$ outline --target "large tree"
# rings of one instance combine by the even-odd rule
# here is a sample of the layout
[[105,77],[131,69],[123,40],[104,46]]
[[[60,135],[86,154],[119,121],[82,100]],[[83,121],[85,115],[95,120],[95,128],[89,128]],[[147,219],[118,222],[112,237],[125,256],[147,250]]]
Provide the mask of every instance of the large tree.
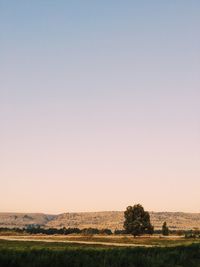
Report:
[[124,213],[125,220],[124,223],[124,228],[126,232],[126,233],[131,234],[135,236],[138,236],[143,234],[146,233],[152,234],[153,232],[153,227],[151,224],[150,220],[150,216],[148,212],[144,210],[144,208],[139,204],[135,204],[137,205],[127,207],[125,212]]

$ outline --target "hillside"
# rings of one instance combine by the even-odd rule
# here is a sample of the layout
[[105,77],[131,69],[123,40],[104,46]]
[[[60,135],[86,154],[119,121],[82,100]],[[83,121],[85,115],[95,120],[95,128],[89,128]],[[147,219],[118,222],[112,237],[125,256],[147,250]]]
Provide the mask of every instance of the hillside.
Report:
[[[102,229],[103,228],[109,228],[113,230],[123,228],[123,220],[124,220],[122,211],[108,211],[104,212],[89,212],[69,213],[65,213],[58,215],[48,215],[40,213],[0,213],[0,227],[21,227],[19,228],[25,227],[29,225],[39,225],[50,228],[51,227],[59,228],[66,227],[66,228],[71,227],[86,228],[90,227]],[[164,221],[166,221],[171,229],[187,229],[200,228],[200,213],[194,213],[172,212],[150,212],[151,219],[152,223],[156,229],[160,229]]]
[[[85,228],[92,227],[101,229],[104,228],[109,228],[113,230],[118,229],[122,229],[123,227],[124,216],[123,212],[119,211],[113,211],[109,212],[94,212],[72,213],[65,213],[60,215],[56,217],[52,220],[48,222],[46,226],[59,228],[62,227],[72,227]],[[169,225],[170,229],[191,229],[199,227],[200,229],[200,213],[193,213],[171,212],[150,212],[151,219],[152,223],[156,229],[160,229],[164,221],[167,221],[168,225]]]
[[40,213],[0,213],[0,227],[5,227],[12,228],[17,227],[21,228],[25,227],[29,225],[39,225],[44,226],[51,220],[55,218],[55,215],[48,215]]

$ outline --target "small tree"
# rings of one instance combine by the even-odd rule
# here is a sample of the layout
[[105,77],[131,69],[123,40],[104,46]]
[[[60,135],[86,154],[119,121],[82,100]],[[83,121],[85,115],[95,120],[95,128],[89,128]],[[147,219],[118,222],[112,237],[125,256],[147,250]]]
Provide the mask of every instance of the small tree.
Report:
[[164,236],[168,236],[169,234],[169,229],[166,222],[164,222],[162,228],[162,233]]
[[133,206],[128,206],[125,212],[124,213],[125,220],[124,223],[124,228],[126,232],[126,233],[131,234],[135,237],[145,233],[146,232],[153,233],[153,227],[150,222],[150,216],[148,212],[144,210],[144,208],[139,204]]
[[154,226],[150,224],[146,232],[147,232],[147,234],[153,235],[154,231]]

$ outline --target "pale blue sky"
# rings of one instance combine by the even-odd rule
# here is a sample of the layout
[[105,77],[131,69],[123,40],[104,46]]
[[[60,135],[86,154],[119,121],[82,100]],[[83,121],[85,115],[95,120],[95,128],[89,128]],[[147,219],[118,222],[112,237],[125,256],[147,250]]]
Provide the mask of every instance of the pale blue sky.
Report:
[[1,124],[0,139],[0,211],[37,211],[55,213],[70,211],[123,210],[129,204],[140,203],[150,210],[188,211],[200,212],[200,63],[200,1],[171,0],[165,1],[104,1],[50,1],[0,0],[0,120]]

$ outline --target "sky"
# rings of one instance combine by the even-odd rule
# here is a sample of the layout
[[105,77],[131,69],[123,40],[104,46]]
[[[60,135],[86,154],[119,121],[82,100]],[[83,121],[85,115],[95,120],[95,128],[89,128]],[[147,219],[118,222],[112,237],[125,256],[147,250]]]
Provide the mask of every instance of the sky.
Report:
[[67,0],[36,0],[32,1],[20,0],[0,0],[0,194],[0,212],[37,212],[54,213],[84,211],[124,210],[127,206],[141,203],[147,211],[173,211],[200,212],[200,33],[200,0],[170,0],[166,1],[154,0],[100,0]]

